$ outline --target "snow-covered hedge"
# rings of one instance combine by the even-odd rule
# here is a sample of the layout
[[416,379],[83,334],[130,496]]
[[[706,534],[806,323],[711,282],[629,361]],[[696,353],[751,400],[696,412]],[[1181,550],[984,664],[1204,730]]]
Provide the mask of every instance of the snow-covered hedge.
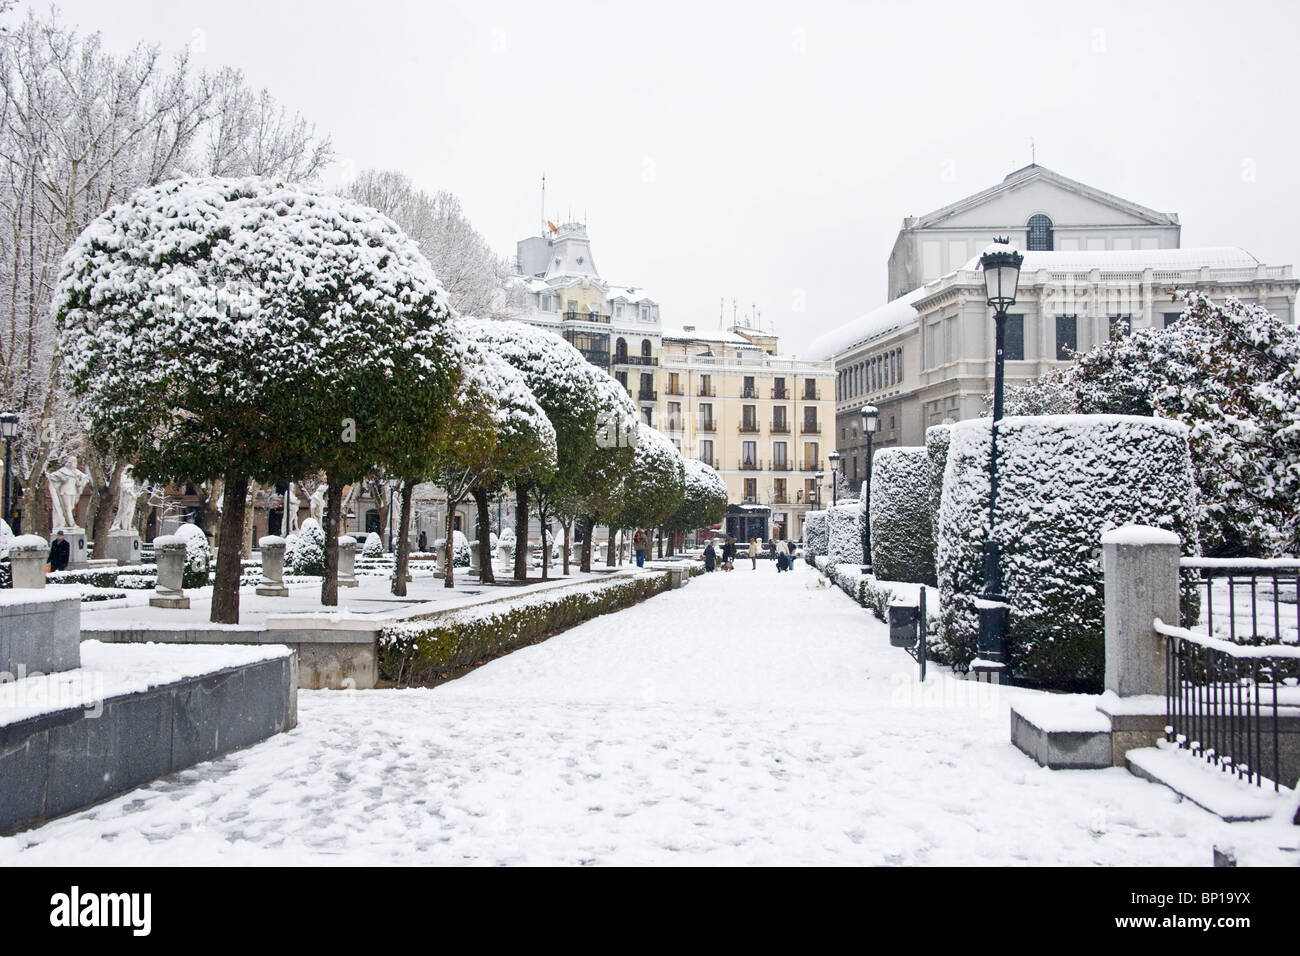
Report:
[[828,515],[826,511],[813,511],[806,514],[803,527],[804,535],[804,548],[806,559],[811,565],[816,557],[823,556],[828,553]]
[[384,553],[383,543],[379,535],[374,532],[369,532],[365,540],[361,550],[361,556],[369,558],[376,558],[381,557]]
[[[1005,417],[999,428],[997,536],[1002,545],[1003,593],[1011,608],[1008,656],[1014,673],[1031,681],[1065,689],[1099,690],[1104,671],[1104,610],[1100,535],[1113,527],[1133,523],[1166,528],[1180,535],[1186,555],[1197,554],[1196,499],[1186,426],[1168,420],[1130,416],[1077,416]],[[983,590],[983,548],[988,532],[990,421],[982,418],[952,425],[941,507],[938,573],[943,605],[942,639],[948,659],[963,668],[975,655],[978,620],[975,602]],[[1184,587],[1184,621],[1194,614],[1195,592],[1188,580]]]
[[931,540],[931,561],[937,571],[937,561],[940,509],[944,475],[947,459],[951,426],[946,424],[927,427],[925,441],[929,490]]
[[[456,530],[453,534],[453,567],[469,567],[471,554],[468,541],[463,532]],[[445,537],[436,539],[433,546],[435,554],[441,555],[445,550],[446,541]]]
[[862,562],[861,537],[862,510],[860,502],[852,501],[848,504],[836,506],[827,511],[827,556],[830,564],[851,564],[860,566]]
[[922,447],[897,447],[883,449],[875,454],[872,470],[870,505],[871,544],[873,572],[879,579],[930,584],[935,583],[930,514],[930,494],[927,450]]
[[193,588],[206,586],[209,582],[209,573],[211,553],[206,535],[202,529],[191,523],[182,523],[176,528],[174,535],[183,539],[186,546],[186,562],[182,584],[183,588]]
[[285,561],[286,568],[299,575],[324,575],[325,567],[325,534],[318,522],[312,518],[303,519],[297,532],[290,534],[287,539]]
[[378,636],[379,671],[381,678],[400,684],[430,684],[449,679],[485,661],[533,643],[599,615],[624,608],[672,588],[672,573],[667,572],[610,578],[555,592],[543,592],[442,613],[432,618],[405,621],[383,627]]

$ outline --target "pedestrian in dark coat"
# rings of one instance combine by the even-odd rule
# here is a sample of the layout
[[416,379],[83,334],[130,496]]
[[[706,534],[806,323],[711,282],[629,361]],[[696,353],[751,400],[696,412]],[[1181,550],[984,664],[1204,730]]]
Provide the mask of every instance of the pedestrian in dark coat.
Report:
[[710,572],[714,571],[717,555],[712,542],[709,542],[704,550],[704,555],[705,571]]
[[61,571],[67,568],[70,558],[70,544],[64,537],[63,533],[59,531],[51,545],[47,563],[52,571]]

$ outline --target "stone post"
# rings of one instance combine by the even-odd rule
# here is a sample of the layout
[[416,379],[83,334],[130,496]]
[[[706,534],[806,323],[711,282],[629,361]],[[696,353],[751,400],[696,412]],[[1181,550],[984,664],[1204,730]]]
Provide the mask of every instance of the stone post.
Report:
[[262,579],[256,590],[257,596],[288,597],[288,590],[283,580],[284,562],[286,542],[283,537],[272,535],[259,538],[259,546],[262,562]]
[[1165,694],[1165,639],[1154,630],[1153,619],[1158,617],[1166,624],[1177,625],[1180,621],[1179,598],[1179,562],[1181,546],[1179,537],[1171,531],[1147,526],[1129,525],[1109,531],[1102,535],[1105,605],[1105,689],[1121,697]]
[[187,555],[185,539],[172,535],[164,535],[154,539],[153,544],[158,571],[155,592],[149,602],[151,606],[175,609],[187,609],[190,605],[189,599],[184,595],[182,584]]
[[108,532],[108,555],[120,565],[137,565],[141,563],[141,545],[138,533],[130,529],[116,529]]
[[446,538],[439,538],[434,542],[435,562],[435,575],[441,577],[445,572],[445,550]]
[[340,536],[338,540],[338,584],[342,587],[358,587],[358,582],[355,573],[355,565],[356,539],[349,536]]
[[476,575],[481,571],[480,559],[480,543],[477,539],[469,543],[470,555],[469,573]]
[[46,575],[45,570],[49,552],[49,546],[45,539],[36,535],[21,535],[13,539],[10,546],[9,555],[11,563],[12,585],[13,589],[35,589],[44,588],[46,584]]

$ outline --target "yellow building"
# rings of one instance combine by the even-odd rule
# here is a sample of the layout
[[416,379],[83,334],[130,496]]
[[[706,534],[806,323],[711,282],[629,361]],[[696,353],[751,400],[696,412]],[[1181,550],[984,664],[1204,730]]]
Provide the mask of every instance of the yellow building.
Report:
[[[818,474],[827,472],[826,454],[833,448],[834,398],[834,364],[781,357],[776,353],[777,338],[770,333],[736,327],[729,331],[710,331],[689,327],[661,330],[659,429],[687,456],[710,463],[721,474],[728,488],[730,506],[725,531],[739,538],[802,538],[804,515],[819,506]],[[823,480],[821,492],[827,493],[829,485]]]

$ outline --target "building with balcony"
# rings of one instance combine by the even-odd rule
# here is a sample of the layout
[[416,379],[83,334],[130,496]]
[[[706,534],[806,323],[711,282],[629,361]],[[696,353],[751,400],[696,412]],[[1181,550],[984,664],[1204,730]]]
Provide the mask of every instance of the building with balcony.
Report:
[[1005,375],[1008,389],[1073,360],[1073,356],[1131,328],[1162,327],[1176,320],[1182,308],[1173,291],[1192,288],[1220,301],[1228,295],[1266,307],[1286,323],[1294,324],[1297,283],[1291,266],[1268,266],[1244,250],[1230,247],[1179,249],[1180,225],[1176,214],[1158,213],[1033,165],[1009,175],[1001,184],[922,217],[905,220],[889,264],[890,290],[899,294],[888,303],[816,340],[812,353],[832,359],[836,367],[834,432],[828,444],[841,452],[841,467],[852,488],[859,488],[868,465],[859,409],[868,402],[880,410],[873,448],[922,445],[928,425],[980,416],[994,384],[993,326],[977,255],[996,236],[1009,234],[1024,254],[1017,303],[1008,314]]

